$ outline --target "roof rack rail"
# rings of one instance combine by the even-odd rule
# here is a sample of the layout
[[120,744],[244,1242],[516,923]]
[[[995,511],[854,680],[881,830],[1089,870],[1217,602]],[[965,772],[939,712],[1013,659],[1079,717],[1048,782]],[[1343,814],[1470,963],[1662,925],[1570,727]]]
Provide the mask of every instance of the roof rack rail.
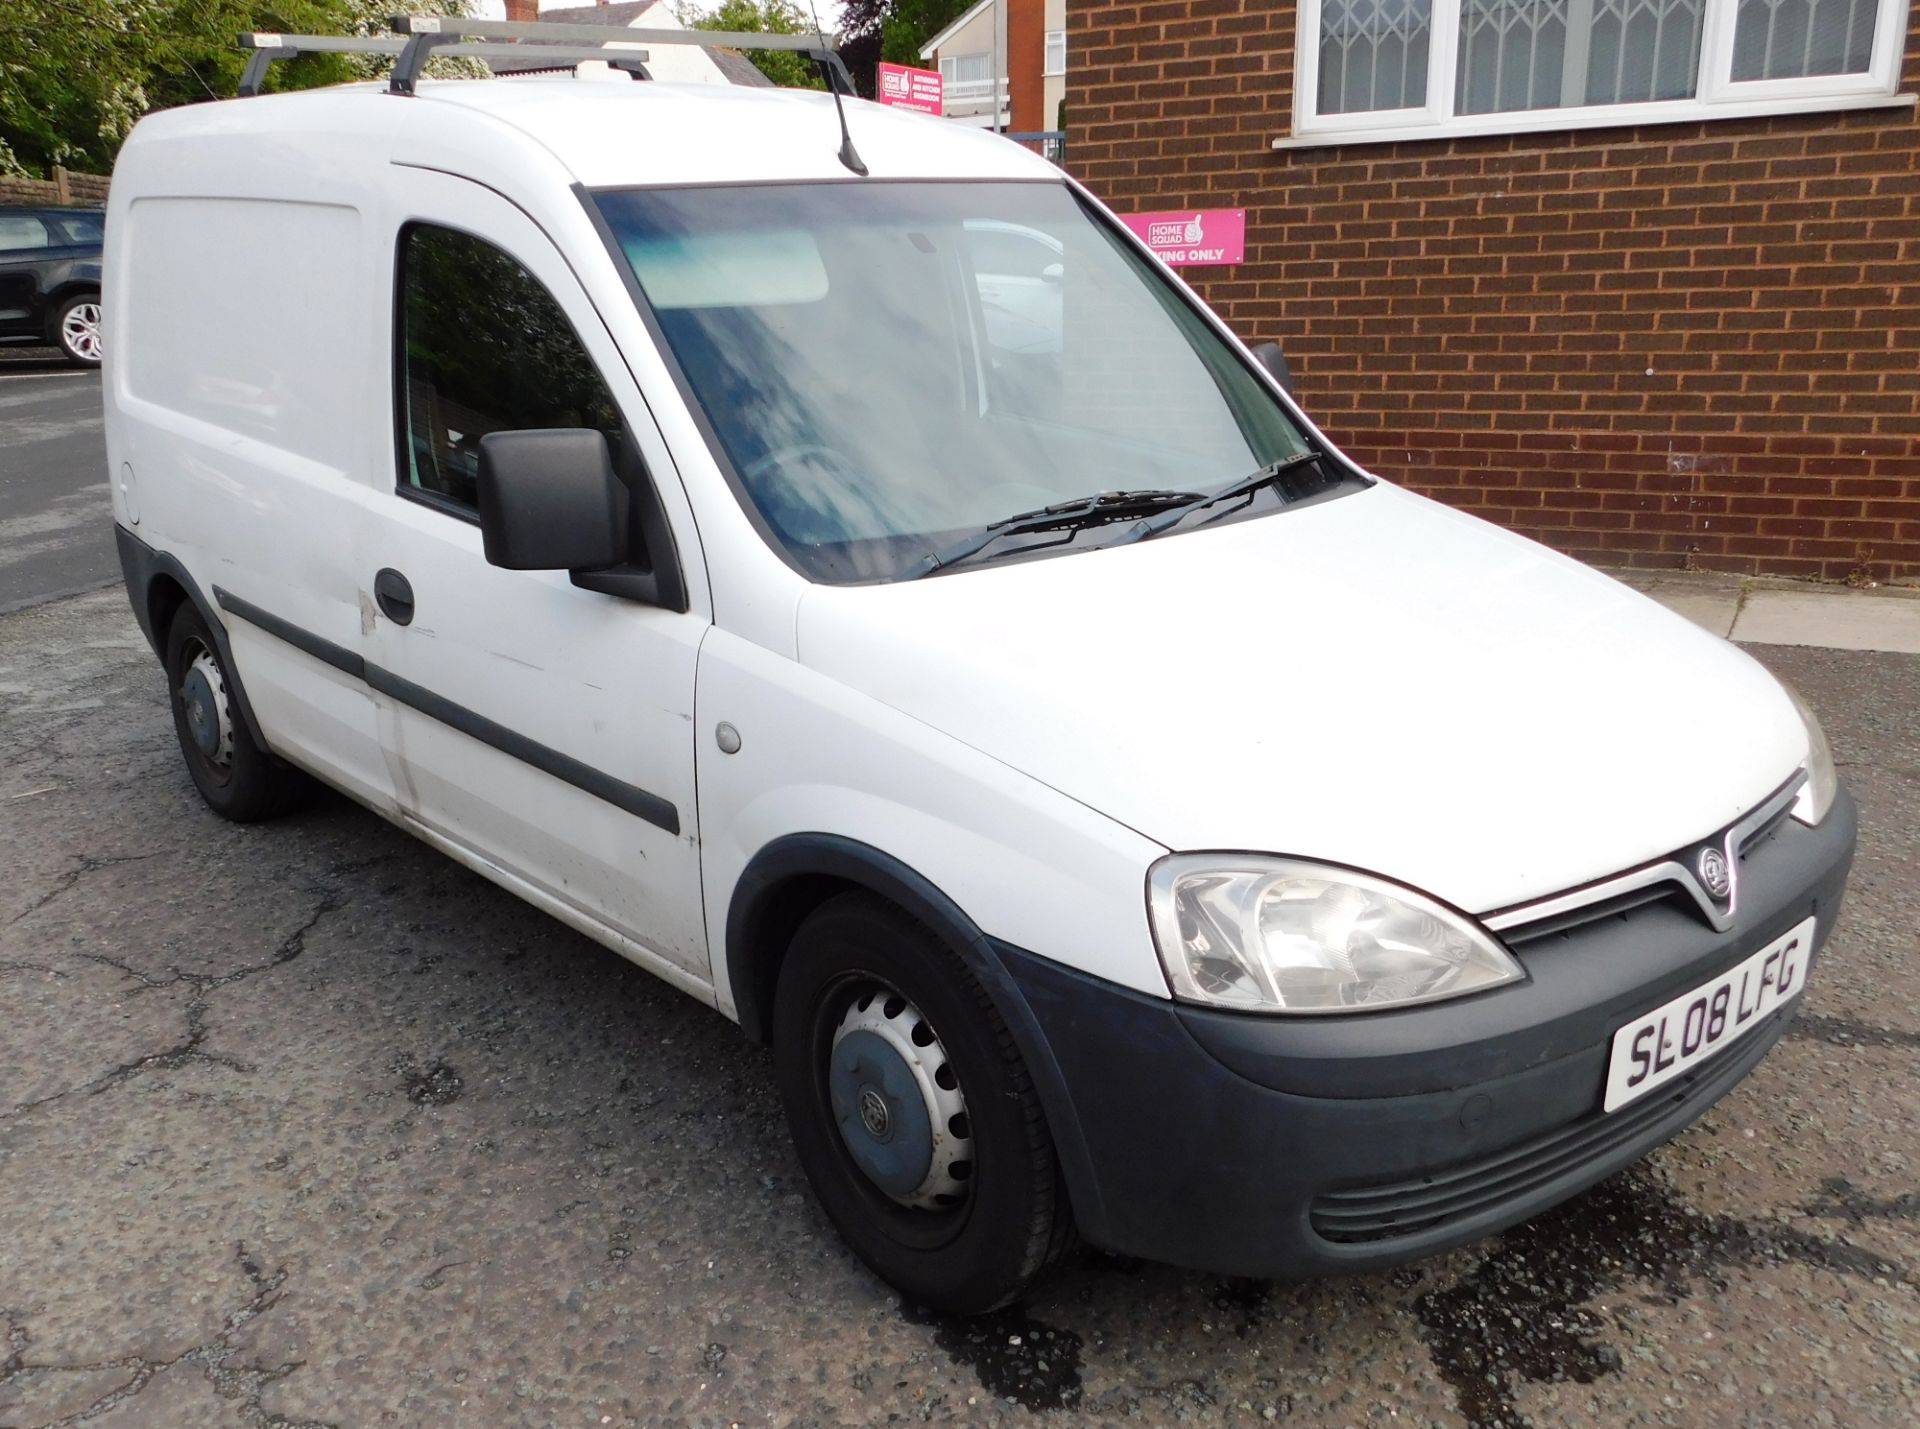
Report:
[[[396,33],[410,37],[409,47],[395,67],[389,87],[396,93],[410,93],[429,52],[458,53],[448,47],[461,39],[524,41],[585,41],[606,44],[684,45],[793,51],[817,63],[829,88],[848,97],[856,94],[852,78],[839,52],[823,33],[780,33],[626,28],[553,22],[513,22],[438,16],[396,15],[390,21]],[[531,46],[521,49],[516,57],[524,56]]]
[[[403,36],[364,37],[295,35],[266,32],[247,32],[236,37],[240,47],[252,52],[236,91],[237,98],[259,95],[272,64],[302,54],[358,54],[395,56],[395,81],[415,42]],[[609,49],[602,46],[500,43],[463,43],[458,35],[431,47],[431,54],[488,59],[523,59],[531,56],[561,62],[600,60],[639,79],[651,79],[646,63],[650,52],[628,48]],[[423,46],[405,88],[397,92],[409,93],[428,52]]]

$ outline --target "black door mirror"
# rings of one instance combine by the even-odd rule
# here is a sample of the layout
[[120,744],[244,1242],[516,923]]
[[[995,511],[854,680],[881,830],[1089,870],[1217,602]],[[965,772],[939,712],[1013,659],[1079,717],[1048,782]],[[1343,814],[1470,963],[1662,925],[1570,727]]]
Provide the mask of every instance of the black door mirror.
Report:
[[588,571],[614,566],[626,560],[629,547],[629,491],[615,473],[607,440],[600,431],[584,428],[495,431],[480,438],[477,491],[484,550],[488,563],[507,569]]
[[1253,355],[1289,396],[1296,396],[1293,378],[1288,361],[1277,342],[1270,341],[1259,344],[1252,349]]

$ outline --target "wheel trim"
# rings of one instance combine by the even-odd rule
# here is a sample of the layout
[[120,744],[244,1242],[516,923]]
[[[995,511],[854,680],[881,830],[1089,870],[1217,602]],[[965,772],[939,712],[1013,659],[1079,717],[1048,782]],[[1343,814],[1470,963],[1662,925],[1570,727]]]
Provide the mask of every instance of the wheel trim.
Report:
[[858,1170],[898,1205],[927,1210],[945,1210],[966,1198],[973,1154],[964,1098],[944,1047],[921,1011],[893,989],[876,985],[854,996],[834,1033],[827,1076],[829,1100],[842,1142]]
[[[913,1042],[909,1027],[916,1023],[934,1027],[886,981],[869,972],[855,972],[835,981],[814,1004],[814,1071],[812,1093],[824,1139],[841,1181],[869,1206],[870,1224],[887,1226],[887,1236],[901,1248],[928,1250],[946,1245],[966,1228],[976,1202],[972,1129],[964,1117],[966,1103],[956,1077],[951,1089],[940,1088],[935,1076],[948,1057],[938,1038],[921,1046]],[[891,1193],[859,1162],[833,1102],[833,1055],[843,1029],[860,1025],[860,1008],[873,1004],[866,1023],[878,1018],[898,1028],[900,1039],[924,1066],[925,1083],[914,1077],[916,1101],[942,1110],[927,1113],[928,1128],[947,1127],[921,1181],[903,1196]],[[886,1018],[882,997],[892,997],[901,1003],[896,1018]],[[962,1114],[959,1137],[946,1124],[955,1112]],[[958,1178],[951,1174],[957,1160],[969,1160]],[[854,1124],[862,1122],[858,1100],[852,1109]],[[902,1052],[899,1063],[907,1067],[911,1060]]]
[[836,1038],[828,1075],[829,1097],[841,1138],[856,1167],[890,1197],[910,1205],[932,1172],[932,1118],[909,1064],[888,1041],[863,1027]]
[[99,302],[87,302],[74,305],[63,315],[60,331],[63,346],[73,355],[88,361],[100,361],[102,356],[101,329],[102,310]]
[[189,658],[177,691],[188,736],[196,752],[215,771],[223,773],[231,769],[234,745],[233,717],[223,675],[213,652],[197,644],[188,649]]

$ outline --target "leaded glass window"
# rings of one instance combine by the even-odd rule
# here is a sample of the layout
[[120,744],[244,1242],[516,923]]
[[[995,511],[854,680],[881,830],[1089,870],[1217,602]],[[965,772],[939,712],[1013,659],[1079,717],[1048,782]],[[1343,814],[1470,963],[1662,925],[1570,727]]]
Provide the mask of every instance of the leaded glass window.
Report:
[[1432,133],[1489,133],[1708,119],[1911,103],[1897,92],[1912,0],[1298,0],[1301,26],[1294,133],[1275,145],[1417,139]]
[[1869,67],[1880,0],[1739,0],[1734,41],[1733,80],[1742,81],[1860,73]]
[[1336,114],[1420,107],[1426,103],[1433,0],[1322,0],[1319,69],[1319,114]]
[[1456,112],[1467,114],[1690,98],[1696,90],[1705,0],[1461,0]]

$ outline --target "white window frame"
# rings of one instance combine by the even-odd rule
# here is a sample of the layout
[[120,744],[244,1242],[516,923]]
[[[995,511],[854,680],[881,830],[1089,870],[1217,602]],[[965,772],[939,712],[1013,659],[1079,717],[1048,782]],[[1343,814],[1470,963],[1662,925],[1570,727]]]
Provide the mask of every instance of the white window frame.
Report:
[[[1043,54],[1043,76],[1065,75],[1067,66],[1067,32],[1063,29],[1045,32]],[[1058,63],[1054,63],[1057,47]]]
[[1461,0],[1432,0],[1426,105],[1383,111],[1328,115],[1317,114],[1321,0],[1299,0],[1293,132],[1272,141],[1275,148],[1576,129],[1872,107],[1915,106],[1915,95],[1896,93],[1907,35],[1910,0],[1879,0],[1874,46],[1866,73],[1736,82],[1731,79],[1737,0],[1706,0],[1696,98],[1465,115],[1454,114]]

